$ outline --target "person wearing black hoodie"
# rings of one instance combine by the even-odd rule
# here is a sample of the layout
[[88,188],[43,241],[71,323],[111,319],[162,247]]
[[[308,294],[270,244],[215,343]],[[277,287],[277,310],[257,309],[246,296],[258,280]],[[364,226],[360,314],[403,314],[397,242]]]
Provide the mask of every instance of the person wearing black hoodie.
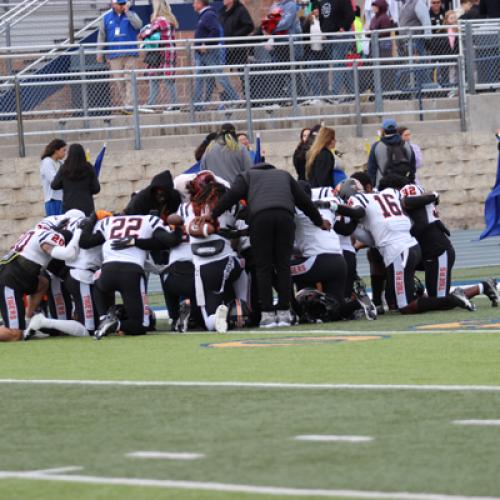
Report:
[[[261,327],[266,328],[277,326],[289,326],[291,322],[290,308],[292,285],[290,270],[290,263],[295,235],[294,210],[296,205],[316,225],[326,230],[330,230],[330,224],[324,221],[312,201],[287,171],[277,169],[272,165],[262,163],[237,176],[229,191],[222,197],[212,211],[211,217],[215,221],[223,213],[241,200],[246,200],[248,212],[248,220],[250,240],[255,259],[258,292],[262,310]],[[272,287],[275,274],[278,297],[277,314],[274,310]]]
[[124,210],[124,214],[129,215],[148,215],[153,211],[158,211],[160,217],[165,221],[168,215],[176,212],[181,202],[180,194],[174,189],[172,177],[170,171],[166,170],[153,177],[149,186],[134,194]]

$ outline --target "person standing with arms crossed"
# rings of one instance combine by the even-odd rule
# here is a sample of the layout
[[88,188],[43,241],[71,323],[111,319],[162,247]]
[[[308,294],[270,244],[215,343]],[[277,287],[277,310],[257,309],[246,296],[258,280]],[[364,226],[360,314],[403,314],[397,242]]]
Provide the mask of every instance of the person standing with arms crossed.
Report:
[[[127,0],[113,0],[111,5],[112,9],[103,16],[99,29],[97,43],[101,44],[121,42],[131,42],[130,44],[114,45],[106,48],[106,58],[112,71],[130,71],[136,68],[136,62],[138,58],[137,45],[136,41],[139,31],[142,26],[142,22],[139,16],[134,12],[129,10],[129,5]],[[121,111],[124,114],[131,114],[132,100],[132,91],[130,82],[123,80],[129,77],[122,72],[111,75],[118,80],[114,84],[114,105],[119,106],[125,104],[126,108]],[[104,63],[104,55],[102,51],[95,57],[98,63]]]
[[40,167],[40,173],[44,197],[45,215],[49,216],[62,214],[62,201],[63,195],[62,190],[55,190],[51,188],[51,183],[59,169],[66,155],[67,150],[67,146],[65,141],[61,139],[54,139],[46,146],[41,158]]

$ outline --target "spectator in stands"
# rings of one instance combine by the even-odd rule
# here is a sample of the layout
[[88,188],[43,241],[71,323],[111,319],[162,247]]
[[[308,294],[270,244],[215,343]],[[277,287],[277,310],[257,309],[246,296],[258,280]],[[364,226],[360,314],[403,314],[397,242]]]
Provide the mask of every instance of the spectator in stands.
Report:
[[66,155],[67,147],[66,142],[61,139],[54,139],[46,146],[41,157],[40,168],[40,172],[44,196],[45,208],[45,214],[48,216],[62,214],[62,200],[63,194],[61,190],[52,190],[51,183],[60,167]]
[[247,151],[251,159],[253,165],[254,163],[255,165],[256,152],[252,150],[250,140],[247,134],[245,133],[238,133],[237,136],[238,141]]
[[139,38],[143,40],[152,40],[154,37],[157,41],[156,44],[159,50],[145,52],[144,61],[148,68],[155,69],[164,69],[163,75],[159,72],[154,72],[150,73],[149,88],[148,106],[152,106],[156,105],[157,100],[160,88],[160,83],[164,81],[165,87],[169,90],[171,106],[168,106],[167,111],[172,111],[178,109],[177,102],[176,84],[175,79],[171,78],[175,74],[176,56],[175,44],[176,30],[178,27],[178,22],[172,11],[170,6],[166,0],[153,0],[153,9],[151,17],[151,24],[141,30]]
[[[222,69],[205,69],[209,66],[222,66],[224,63],[223,52],[220,47],[221,41],[207,42],[195,42],[195,57],[196,75],[194,93],[195,110],[199,111],[203,109],[201,102],[209,102],[215,88],[215,78],[211,76],[204,76],[216,73],[220,73]],[[194,35],[195,40],[215,38],[223,38],[224,33],[216,12],[209,4],[209,0],[194,0],[193,4],[193,8],[198,15],[198,20]],[[217,80],[223,88],[224,98],[230,100],[238,100],[238,95],[232,86],[227,75],[217,76]]]
[[[457,26],[458,20],[456,12],[452,10],[448,10],[445,15],[444,26],[447,36],[443,39],[442,50],[442,55],[459,55],[459,31]],[[439,68],[440,82],[443,86],[456,85],[458,76],[455,67],[444,66]],[[456,90],[451,90],[447,97],[454,97],[456,94]]]
[[479,19],[481,16],[480,7],[478,3],[473,0],[461,0],[460,5],[461,3],[461,9],[463,13],[461,14],[460,19],[463,20],[470,20]]
[[[399,22],[400,28],[407,28],[422,27],[422,30],[411,30],[412,35],[418,35],[411,38],[412,48],[412,52],[414,56],[426,56],[426,39],[420,36],[423,34],[428,37],[432,37],[431,23],[428,6],[425,0],[401,0],[399,12]],[[417,88],[421,88],[425,84],[431,81],[431,75],[429,70],[425,69],[417,69],[415,72]],[[400,56],[408,57],[409,52],[407,35],[411,32],[403,29],[399,32],[404,37],[400,40],[398,50]],[[401,88],[409,88],[410,84],[406,81],[402,82],[401,78],[397,85]],[[407,71],[405,74],[409,76]]]
[[417,171],[423,166],[423,156],[421,148],[415,144],[411,140],[411,133],[410,129],[404,126],[400,126],[397,130],[403,142],[408,143],[412,149],[415,157],[415,167]]
[[442,4],[441,0],[430,0],[430,7],[429,12],[432,26],[441,26],[444,24],[445,10]]
[[201,160],[200,166],[200,170],[210,170],[217,176],[232,184],[237,175],[251,168],[253,164],[249,154],[245,147],[241,145],[238,141],[235,128],[231,123],[225,123],[221,127],[216,137],[208,146]]
[[[301,33],[301,27],[297,14],[299,9],[295,0],[275,0],[269,10],[268,15],[262,24],[262,30],[264,35],[292,35]],[[281,39],[273,43],[271,53],[273,62],[280,63],[290,61],[290,49],[287,40]],[[289,97],[290,93],[290,77],[286,74],[281,73],[275,75],[273,87],[275,91],[273,96],[278,98]],[[290,67],[286,66],[280,66],[276,68],[282,71],[289,71]],[[300,60],[301,58],[297,48],[296,47],[295,60]]]
[[[397,0],[387,0],[388,6],[387,13],[396,25],[400,24],[399,23],[399,5],[398,7],[399,1]],[[371,7],[373,0],[365,0],[365,6],[364,10],[365,22],[366,29],[369,29],[370,24],[373,17],[374,17],[374,13]]]
[[312,188],[332,186],[335,163],[335,159],[333,151],[336,145],[335,130],[328,127],[321,127],[310,148],[306,155],[306,178],[309,182]]
[[[332,33],[349,33],[354,20],[354,9],[351,0],[320,0],[320,24],[322,33],[328,34]],[[335,36],[330,37],[330,42],[326,48],[329,59],[344,61],[351,47],[351,43],[345,40],[350,38],[349,34],[345,35]],[[334,96],[340,95],[342,88],[344,82],[349,90],[350,87],[349,80],[345,71],[335,71],[334,67],[332,86],[332,92]],[[341,67],[345,68],[345,63],[337,64],[337,68]]]
[[[219,12],[219,17],[223,30],[225,38],[236,37],[245,37],[251,34],[254,29],[254,23],[246,7],[238,0],[224,0],[222,9]],[[226,49],[226,64],[231,65],[241,65],[247,63],[248,55],[248,50],[245,46],[241,48],[232,48]],[[232,44],[244,44],[247,42],[243,39],[227,42]],[[244,93],[243,70],[241,68],[240,73],[241,88]]]
[[98,194],[100,190],[100,185],[93,167],[87,160],[85,150],[81,144],[71,144],[69,148],[67,156],[63,164],[58,171],[51,183],[51,188],[57,190],[62,189],[63,193],[63,212],[73,209],[77,209],[83,211],[87,216],[95,211],[94,204],[93,195]]
[[[369,27],[370,31],[384,30],[388,30],[394,27],[394,23],[387,13],[388,5],[386,0],[372,0],[372,8],[373,16]],[[379,54],[381,58],[392,57],[392,46],[391,33],[386,31],[378,34],[379,40]],[[370,51],[373,57],[373,47]]]
[[[319,8],[316,4],[312,11],[304,20],[302,27],[303,32],[309,34],[309,38],[303,39],[310,42],[304,46],[304,61],[325,61],[327,56],[323,40],[319,17]],[[307,95],[314,97],[303,104],[307,105],[320,105],[324,102],[319,98],[328,94],[328,73],[325,71],[315,71],[315,65],[308,65],[304,67],[307,71],[308,88]],[[322,64],[318,64],[317,69],[326,69],[328,65]]]
[[[130,44],[116,45],[107,47],[105,52],[111,71],[130,71],[136,68],[136,62],[138,58],[137,45],[137,37],[142,24],[140,17],[134,12],[130,10],[127,0],[113,0],[111,5],[112,9],[103,16],[99,29],[97,41],[98,44],[104,44],[114,42],[131,42]],[[128,74],[120,73],[111,75],[118,80],[114,83],[114,104],[118,106],[125,104],[126,108],[121,111],[125,114],[130,114],[132,105],[132,91]],[[98,63],[104,62],[104,53],[100,52],[96,57]]]
[[307,176],[305,175],[306,169],[306,153],[310,147],[309,138],[311,130],[308,128],[302,128],[300,135],[300,141],[295,150],[293,156],[293,162],[297,175],[297,179],[305,181]]
[[[447,42],[446,38],[442,36],[446,31],[446,29],[438,29],[435,27],[443,26],[445,21],[445,11],[441,0],[430,0],[430,7],[429,11],[431,22],[431,24],[434,28],[432,32],[433,36],[428,45],[428,49],[431,55],[436,56],[445,54],[445,46]],[[434,80],[441,84],[442,80],[442,68],[437,67],[433,72],[435,76]]]
[[497,0],[480,0],[480,13],[481,17],[492,18],[500,18],[500,2]]

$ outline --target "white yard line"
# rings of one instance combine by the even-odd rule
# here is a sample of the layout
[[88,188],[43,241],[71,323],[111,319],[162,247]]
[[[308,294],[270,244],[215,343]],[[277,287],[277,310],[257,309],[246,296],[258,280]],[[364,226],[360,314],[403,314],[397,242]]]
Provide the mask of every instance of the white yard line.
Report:
[[500,420],[475,419],[472,419],[468,420],[457,420],[453,421],[454,424],[459,425],[463,425],[484,426],[500,426]]
[[500,500],[498,497],[487,497],[452,495],[425,493],[393,492],[323,489],[314,489],[264,486],[207,482],[151,479],[135,478],[104,477],[81,475],[47,474],[36,471],[18,472],[0,471],[0,479],[16,479],[58,481],[72,483],[81,483],[101,485],[117,485],[143,487],[152,487],[201,491],[209,491],[290,496],[295,497],[334,497],[374,499],[411,500]]
[[193,387],[226,388],[272,389],[327,390],[407,390],[416,391],[469,392],[500,392],[500,386],[492,385],[432,385],[402,384],[340,384],[318,383],[291,383],[269,382],[210,381],[138,381],[116,380],[94,380],[32,379],[0,379],[0,384],[54,385],[87,386],[115,386],[138,387]]
[[[389,336],[394,335],[419,335],[438,334],[491,333],[500,333],[500,329],[454,330],[456,329],[444,330],[437,329],[417,330],[396,330],[398,331],[385,330],[381,331],[377,330],[358,331],[346,330],[317,330],[270,330],[272,331],[252,330],[230,331],[225,334],[221,335],[221,339],[235,336],[239,336],[243,337],[248,334],[252,336],[257,335],[267,336],[278,335],[303,335],[314,334],[337,335],[350,335],[354,336],[379,335]],[[215,332],[209,331],[193,331],[181,333],[167,332],[168,336],[209,336],[220,335]]]
[[321,442],[338,442],[361,443],[370,442],[374,440],[374,438],[369,436],[360,436],[338,435],[298,435],[293,438],[298,441]]
[[197,459],[204,458],[204,454],[197,453],[175,452],[144,451],[137,451],[135,452],[127,453],[126,456],[134,458],[155,459],[178,460],[193,460]]

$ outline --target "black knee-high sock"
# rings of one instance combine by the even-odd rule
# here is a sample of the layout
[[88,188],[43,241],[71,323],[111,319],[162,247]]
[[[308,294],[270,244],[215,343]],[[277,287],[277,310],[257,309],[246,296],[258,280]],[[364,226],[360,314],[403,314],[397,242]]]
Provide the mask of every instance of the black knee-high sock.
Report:
[[443,310],[449,310],[457,307],[457,303],[453,297],[449,296],[437,298],[438,297],[429,297],[425,296],[417,299],[416,302],[416,308],[418,313],[430,311]]
[[371,275],[372,299],[373,303],[377,306],[382,305],[382,295],[384,291],[385,287],[386,277],[385,275]]

